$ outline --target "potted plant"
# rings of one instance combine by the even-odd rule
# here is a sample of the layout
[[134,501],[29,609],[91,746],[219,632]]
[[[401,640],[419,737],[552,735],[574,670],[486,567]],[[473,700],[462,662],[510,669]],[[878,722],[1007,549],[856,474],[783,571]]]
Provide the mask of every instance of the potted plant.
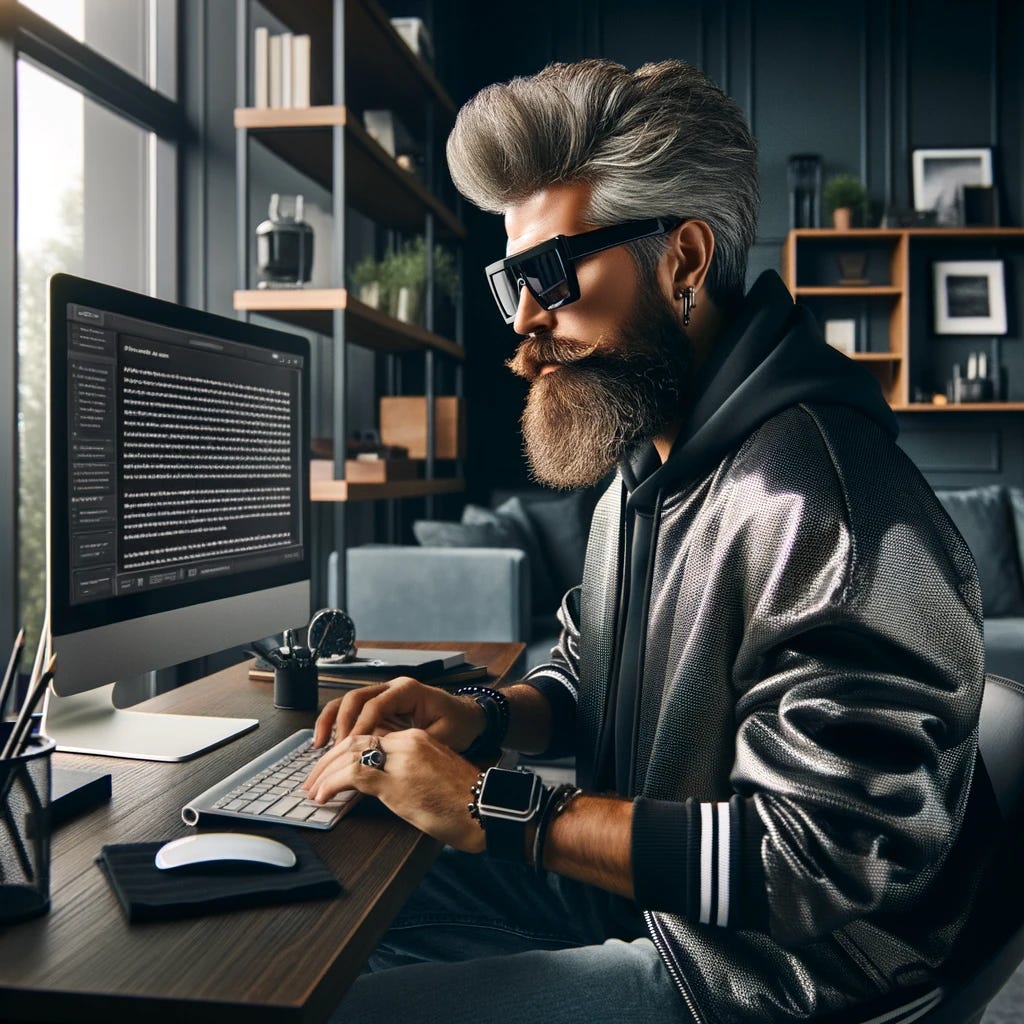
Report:
[[868,200],[867,190],[857,177],[847,174],[839,174],[829,179],[824,186],[822,196],[826,206],[832,214],[834,227],[841,230],[848,230],[852,225],[855,217],[859,222],[866,215]]
[[381,269],[377,261],[371,256],[367,256],[353,267],[351,273],[351,280],[357,292],[359,300],[374,308],[380,308],[382,304]]
[[[426,277],[426,243],[421,235],[403,244],[381,262],[377,269],[383,302],[392,316],[405,322],[421,322],[423,293]],[[453,300],[457,294],[458,280],[454,260],[447,250],[438,245],[434,250],[434,280],[439,293]]]

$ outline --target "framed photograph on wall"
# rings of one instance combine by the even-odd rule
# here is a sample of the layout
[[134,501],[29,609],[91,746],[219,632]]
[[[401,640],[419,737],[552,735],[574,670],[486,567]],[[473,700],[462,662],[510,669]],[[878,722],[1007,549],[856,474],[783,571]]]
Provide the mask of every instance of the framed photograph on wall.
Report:
[[935,334],[984,335],[1002,335],[1007,333],[1007,320],[1003,261],[999,260],[973,261],[942,261],[933,264]]
[[992,186],[992,152],[990,148],[960,149],[915,149],[912,155],[914,208],[919,211],[935,211],[938,226],[954,227],[963,225],[963,190],[965,186]]

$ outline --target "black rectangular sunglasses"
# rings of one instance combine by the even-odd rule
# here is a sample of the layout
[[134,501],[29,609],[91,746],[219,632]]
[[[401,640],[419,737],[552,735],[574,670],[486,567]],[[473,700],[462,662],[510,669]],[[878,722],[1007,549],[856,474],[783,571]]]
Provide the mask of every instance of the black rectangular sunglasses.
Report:
[[575,261],[613,247],[644,238],[666,233],[682,223],[682,218],[650,218],[596,229],[571,236],[560,235],[488,265],[486,273],[492,295],[506,324],[514,323],[522,288],[526,287],[544,310],[558,309],[579,299],[580,291],[574,265]]

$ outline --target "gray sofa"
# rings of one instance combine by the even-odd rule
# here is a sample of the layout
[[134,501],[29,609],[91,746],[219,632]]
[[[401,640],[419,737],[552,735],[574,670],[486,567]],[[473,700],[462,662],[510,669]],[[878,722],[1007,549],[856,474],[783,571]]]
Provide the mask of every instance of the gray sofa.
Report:
[[[347,604],[359,636],[382,640],[465,640],[523,641],[528,645],[523,667],[530,667],[545,660],[558,636],[557,609],[564,592],[580,582],[590,517],[603,486],[567,493],[524,491],[496,493],[491,508],[467,504],[460,522],[417,521],[413,529],[420,546],[363,545],[347,551]],[[329,566],[329,599],[335,600],[340,560],[334,553]]]
[[[601,488],[565,495],[512,494],[497,497],[494,509],[468,505],[461,523],[419,522],[413,528],[422,546],[360,546],[347,551],[348,607],[361,637],[383,640],[518,640],[528,643],[524,669],[544,661],[559,632],[555,614],[562,593],[580,581],[589,519]],[[994,486],[937,492],[939,498],[974,554],[982,587],[987,670],[1019,680],[1024,676],[1024,490]],[[332,601],[340,562],[333,554],[330,571]]]
[[1024,679],[1024,506],[1024,489],[993,485],[959,490],[938,490],[937,495],[974,555],[982,591],[986,660],[986,671],[1018,680]]

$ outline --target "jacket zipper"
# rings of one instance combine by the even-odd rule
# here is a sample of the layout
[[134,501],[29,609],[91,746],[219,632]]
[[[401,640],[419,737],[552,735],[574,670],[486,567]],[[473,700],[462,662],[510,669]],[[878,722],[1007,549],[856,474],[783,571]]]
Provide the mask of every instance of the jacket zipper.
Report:
[[681,995],[692,1017],[696,1024],[705,1024],[705,1019],[698,1010],[694,999],[674,959],[668,951],[667,942],[662,932],[660,924],[652,912],[644,911],[643,916],[655,946],[661,958]]

